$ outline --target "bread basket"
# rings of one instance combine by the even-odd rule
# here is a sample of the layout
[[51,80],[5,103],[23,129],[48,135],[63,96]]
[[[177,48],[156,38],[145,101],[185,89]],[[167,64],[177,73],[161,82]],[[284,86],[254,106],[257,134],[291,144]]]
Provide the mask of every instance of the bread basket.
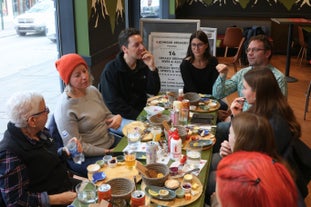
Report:
[[107,182],[111,187],[112,194],[112,198],[120,198],[124,199],[128,201],[130,200],[131,194],[134,190],[135,188],[135,186],[134,182],[126,178],[115,178],[108,181]]
[[149,171],[153,171],[160,175],[160,173],[164,176],[157,178],[159,177],[147,177],[144,175],[142,175],[142,179],[145,184],[147,185],[160,186],[164,186],[165,181],[168,179],[169,173],[169,169],[167,165],[159,163],[155,163],[146,165],[147,170]]

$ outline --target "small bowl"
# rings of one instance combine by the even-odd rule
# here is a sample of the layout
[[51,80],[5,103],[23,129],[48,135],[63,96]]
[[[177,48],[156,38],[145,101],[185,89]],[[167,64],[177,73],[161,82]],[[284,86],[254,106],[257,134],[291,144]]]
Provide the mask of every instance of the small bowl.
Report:
[[108,166],[112,168],[117,166],[118,161],[117,160],[116,158],[113,158],[108,161]]
[[159,192],[159,196],[163,197],[167,197],[169,195],[169,191],[165,189],[161,189]]
[[178,188],[175,192],[177,197],[179,198],[183,198],[185,194],[185,192],[182,188]]
[[103,159],[106,165],[107,163],[108,165],[108,161],[112,159],[112,156],[110,155],[105,155],[103,158]]
[[188,99],[190,103],[190,105],[197,105],[201,98],[201,97],[198,93],[194,92],[189,92],[185,93],[183,98],[186,99]]
[[123,155],[118,155],[116,158],[119,164],[119,162],[124,162],[124,160],[125,160]]
[[172,176],[174,176],[178,174],[178,167],[170,167],[169,170],[169,174]]
[[98,172],[99,168],[100,170],[100,165],[96,164],[91,164],[87,166],[87,170],[88,172],[94,174],[92,173]]
[[153,125],[162,127],[162,123],[164,120],[168,122],[170,121],[170,116],[168,115],[163,114],[159,113],[161,114],[157,114],[150,117],[149,120],[152,126]]
[[173,190],[177,189],[180,185],[180,182],[178,180],[172,179],[168,179],[170,180],[166,180],[164,184],[165,187],[169,189]]
[[105,161],[103,160],[99,160],[95,162],[97,163],[95,164],[98,164],[101,168],[104,167],[105,163]]
[[182,185],[182,189],[183,189],[185,193],[190,193],[191,191],[192,186],[191,183],[187,182],[184,182]]
[[193,178],[194,177],[190,174],[186,174],[186,176],[185,174],[183,179],[186,183],[187,182],[191,183]]

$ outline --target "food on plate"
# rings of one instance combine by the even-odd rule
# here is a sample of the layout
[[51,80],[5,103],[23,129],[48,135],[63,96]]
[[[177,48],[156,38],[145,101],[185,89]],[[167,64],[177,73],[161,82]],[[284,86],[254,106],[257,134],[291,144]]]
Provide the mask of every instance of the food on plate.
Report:
[[163,178],[164,177],[163,173],[158,173],[157,176],[157,178]]
[[192,193],[185,193],[185,200],[191,200],[191,196],[192,198],[191,194]]
[[195,184],[192,184],[192,189],[195,190],[199,188],[199,185],[197,183],[193,183]]
[[166,180],[164,185],[165,185],[166,188],[171,189],[177,189],[180,185],[179,181],[174,179],[170,179]]
[[160,194],[159,193],[153,190],[149,189],[148,192],[151,196],[156,197]]
[[122,132],[126,137],[127,135],[128,128],[129,129],[139,128],[142,131],[144,131],[146,128],[145,124],[143,122],[139,121],[135,121],[131,122],[123,127]]

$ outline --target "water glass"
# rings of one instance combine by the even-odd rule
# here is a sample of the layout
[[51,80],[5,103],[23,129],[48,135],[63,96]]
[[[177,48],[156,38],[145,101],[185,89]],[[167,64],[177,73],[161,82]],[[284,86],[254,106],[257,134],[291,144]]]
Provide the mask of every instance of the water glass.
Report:
[[188,108],[182,108],[179,112],[179,124],[182,125],[186,125],[188,124],[189,110]]
[[142,131],[140,128],[136,127],[134,128],[129,128],[127,131],[127,136],[129,148],[132,150],[136,150],[139,146],[141,141]]
[[78,151],[77,144],[74,139],[71,139],[66,146],[68,150],[69,151],[72,158],[75,163],[80,164],[85,161],[85,158],[83,153]]
[[97,192],[95,184],[92,183],[87,181],[84,181],[80,183],[76,186],[76,191],[78,200],[83,203],[87,204],[96,203],[97,199]]
[[187,165],[188,165],[192,168],[196,168],[200,166],[200,162],[201,158],[202,147],[198,146],[189,146],[187,149],[186,156],[187,154]]
[[136,152],[134,151],[125,151],[124,154],[125,165],[129,168],[130,168],[130,169],[135,167],[136,161]]

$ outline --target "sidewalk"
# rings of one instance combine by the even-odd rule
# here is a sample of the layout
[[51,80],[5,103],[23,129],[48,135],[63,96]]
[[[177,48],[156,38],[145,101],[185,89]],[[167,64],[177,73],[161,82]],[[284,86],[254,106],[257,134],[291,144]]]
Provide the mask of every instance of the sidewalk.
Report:
[[14,27],[13,19],[9,18],[11,17],[4,16],[3,19],[3,30],[2,28],[1,17],[0,20],[0,38],[9,36],[16,35],[16,33]]

